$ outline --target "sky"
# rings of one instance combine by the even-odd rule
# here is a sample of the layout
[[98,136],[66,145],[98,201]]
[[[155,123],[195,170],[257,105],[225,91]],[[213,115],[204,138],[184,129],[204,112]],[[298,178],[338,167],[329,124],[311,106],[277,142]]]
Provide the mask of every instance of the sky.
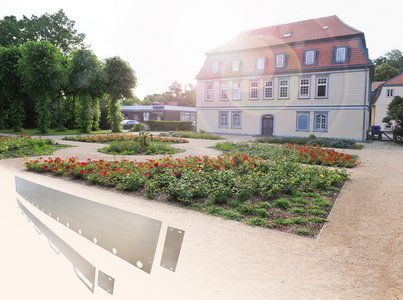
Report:
[[117,55],[128,61],[136,73],[138,83],[134,92],[140,99],[149,94],[165,92],[173,81],[178,81],[183,85],[196,83],[195,78],[205,59],[206,52],[230,40],[238,33],[244,30],[333,15],[338,15],[345,23],[365,33],[369,54],[372,59],[380,56],[392,49],[399,49],[403,51],[403,34],[401,12],[403,8],[403,0],[385,0],[378,2],[355,0],[322,1],[314,0],[289,0],[283,1],[261,0],[206,0],[202,1],[186,0],[66,0],[0,0],[0,18],[11,14],[19,18],[23,16],[40,15],[46,12],[51,14],[62,8],[68,17],[76,22],[76,30],[86,34],[85,41],[100,59]]

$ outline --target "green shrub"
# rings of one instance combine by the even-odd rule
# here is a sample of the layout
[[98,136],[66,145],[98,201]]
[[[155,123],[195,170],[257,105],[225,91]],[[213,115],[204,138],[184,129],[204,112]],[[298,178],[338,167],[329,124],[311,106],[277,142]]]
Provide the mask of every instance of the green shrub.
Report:
[[298,228],[295,231],[296,234],[306,236],[313,236],[314,234],[310,229],[302,227]]
[[146,124],[138,123],[136,124],[128,131],[133,132],[138,132],[150,130],[150,127]]
[[285,210],[289,208],[290,206],[289,201],[287,199],[283,198],[280,198],[276,200],[275,199],[274,206]]
[[361,145],[357,145],[354,140],[344,139],[322,138],[318,138],[314,135],[310,135],[309,137],[259,137],[253,142],[260,143],[284,144],[315,145],[321,147],[341,148],[348,149],[361,149],[362,147]]
[[192,122],[190,121],[161,121],[151,120],[146,123],[149,125],[151,131],[191,131],[192,129]]
[[267,221],[265,219],[258,217],[252,217],[244,220],[244,224],[245,223],[249,225],[256,226],[267,226]]
[[202,139],[213,140],[217,140],[221,139],[221,137],[217,135],[214,135],[205,133],[189,131],[173,131],[169,132],[164,132],[160,133],[160,136],[164,136],[177,137],[183,138]]
[[166,154],[173,154],[177,152],[176,150],[165,143],[161,142],[154,141],[150,141],[146,139],[115,141],[111,142],[110,145],[98,150],[100,152],[115,155],[132,155],[141,154],[145,155]]

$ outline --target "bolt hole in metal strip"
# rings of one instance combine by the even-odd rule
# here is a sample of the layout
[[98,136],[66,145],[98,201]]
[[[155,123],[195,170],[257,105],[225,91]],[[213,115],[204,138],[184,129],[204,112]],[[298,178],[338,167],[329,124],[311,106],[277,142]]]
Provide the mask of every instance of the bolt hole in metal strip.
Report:
[[53,189],[41,185],[16,176],[16,192],[35,207],[49,216],[85,238],[126,261],[147,273],[151,272],[161,228],[161,221],[126,211],[102,204]]
[[36,231],[38,231],[48,239],[48,242],[54,252],[55,251],[57,255],[61,253],[73,264],[74,270],[76,275],[85,286],[93,293],[95,288],[95,280],[96,268],[75,250],[45,225],[26,208],[17,197],[17,204],[21,210],[34,226]]

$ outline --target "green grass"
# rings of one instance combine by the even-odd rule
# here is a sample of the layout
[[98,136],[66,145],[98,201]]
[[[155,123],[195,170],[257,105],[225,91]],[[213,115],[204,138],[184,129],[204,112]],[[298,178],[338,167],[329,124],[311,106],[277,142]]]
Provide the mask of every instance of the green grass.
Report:
[[0,139],[0,159],[5,159],[21,157],[37,156],[48,155],[52,154],[56,149],[68,147],[64,145],[60,145],[49,139],[33,139],[26,137],[16,137],[4,138],[4,137]]
[[[45,134],[40,133],[38,129],[25,129],[21,132],[16,132],[11,129],[2,129],[4,130],[0,130],[0,133],[15,134],[24,134],[32,136],[43,136],[64,135],[75,135],[80,134],[80,130],[78,129],[71,130],[69,129],[63,130],[53,129],[49,129],[49,132]],[[97,131],[92,131],[91,134],[107,134],[111,133],[111,130],[101,130]]]
[[167,136],[185,138],[198,139],[217,140],[222,139],[220,136],[206,133],[202,132],[184,131],[179,131],[177,132],[164,132],[159,135],[162,136]]
[[174,154],[180,151],[171,147],[167,143],[155,141],[150,141],[145,144],[135,140],[126,140],[124,141],[113,141],[107,146],[98,150],[100,152],[108,154],[117,155],[146,155],[169,154]]

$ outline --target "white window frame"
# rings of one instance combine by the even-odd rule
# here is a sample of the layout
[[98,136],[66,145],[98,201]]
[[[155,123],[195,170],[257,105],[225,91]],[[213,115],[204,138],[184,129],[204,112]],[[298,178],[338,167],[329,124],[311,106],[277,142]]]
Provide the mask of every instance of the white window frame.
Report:
[[211,64],[211,73],[219,73],[219,62],[217,61],[213,61]]
[[[313,131],[318,132],[327,132],[328,130],[328,122],[329,124],[328,112],[314,112],[314,118],[313,127]],[[325,120],[324,124],[324,128],[322,128],[323,126],[322,127],[323,122],[323,118],[321,118],[320,123],[320,127],[318,128],[317,116],[325,116],[324,120]]]
[[143,112],[143,121],[145,122],[149,121],[150,115],[150,113],[148,112]]
[[[229,115],[228,111],[219,111],[218,114],[218,128],[228,128],[229,126]],[[225,122],[222,121],[226,120],[225,121]],[[225,120],[224,118],[225,116]]]
[[343,46],[344,47],[336,47],[335,54],[335,62],[338,63],[342,63],[346,61],[347,59],[347,47]]
[[309,50],[305,52],[305,56],[304,63],[306,65],[314,65],[315,63],[315,57],[316,51],[314,50]]
[[228,83],[226,82],[221,82],[220,85],[220,99],[221,101],[225,101],[229,100],[229,92]]
[[[310,91],[311,87],[310,82],[310,78],[304,77],[300,78],[299,79],[299,90],[298,88],[299,98],[302,99],[306,99],[310,98]],[[307,88],[307,94],[302,94],[301,90],[302,90],[303,87]],[[303,85],[303,81],[307,81],[307,83],[304,83]]]
[[[296,112],[296,131],[300,131],[309,132],[310,130],[310,112],[306,111],[302,111],[300,112]],[[302,116],[307,116],[308,120],[307,127],[306,129],[302,129],[298,127],[299,125],[299,117]]]
[[256,60],[256,69],[259,70],[264,70],[265,68],[265,57],[261,56],[263,57],[257,57]]
[[285,66],[285,54],[277,54],[276,57],[276,68],[284,68]]
[[[263,99],[273,99],[274,97],[274,82],[271,78],[270,80],[265,80],[263,90]],[[266,96],[266,91],[271,91],[271,96]],[[268,85],[269,84],[271,85]]]
[[[205,101],[213,101],[214,99],[214,83],[212,82],[206,82],[205,87]],[[208,87],[211,85],[211,88]]]
[[[252,100],[259,100],[259,81],[257,80],[253,80],[249,82],[249,99]],[[252,91],[255,92],[256,90],[256,97],[252,97]],[[253,85],[257,84],[256,85],[256,86]]]
[[[329,82],[329,77],[327,76],[316,77],[316,83],[315,98],[323,99],[324,98],[328,98]],[[319,96],[318,94],[319,90],[319,86],[324,86],[326,87],[325,94],[324,96]],[[321,83],[318,82],[323,79],[326,79],[326,83],[324,84],[323,82]]]
[[232,83],[232,100],[241,100],[242,95],[241,93],[242,89],[242,85],[240,81],[237,81]]
[[[278,83],[278,91],[279,89],[278,98],[281,99],[288,99],[289,97],[289,90],[290,80],[288,79],[283,79],[279,78]],[[285,88],[286,90],[286,96],[282,96],[282,88]],[[285,82],[286,82],[286,85],[282,84]]]
[[[242,127],[242,113],[237,111],[236,112],[232,112],[231,115],[231,128],[236,129],[241,129]],[[236,125],[235,123],[235,119],[234,116],[237,116],[235,115],[239,115],[239,121]]]
[[386,89],[386,97],[394,97],[394,89]]
[[180,112],[180,121],[191,121],[191,113],[189,112]]
[[233,60],[232,63],[232,71],[234,72],[238,72],[240,69],[240,61],[238,58],[237,60]]

